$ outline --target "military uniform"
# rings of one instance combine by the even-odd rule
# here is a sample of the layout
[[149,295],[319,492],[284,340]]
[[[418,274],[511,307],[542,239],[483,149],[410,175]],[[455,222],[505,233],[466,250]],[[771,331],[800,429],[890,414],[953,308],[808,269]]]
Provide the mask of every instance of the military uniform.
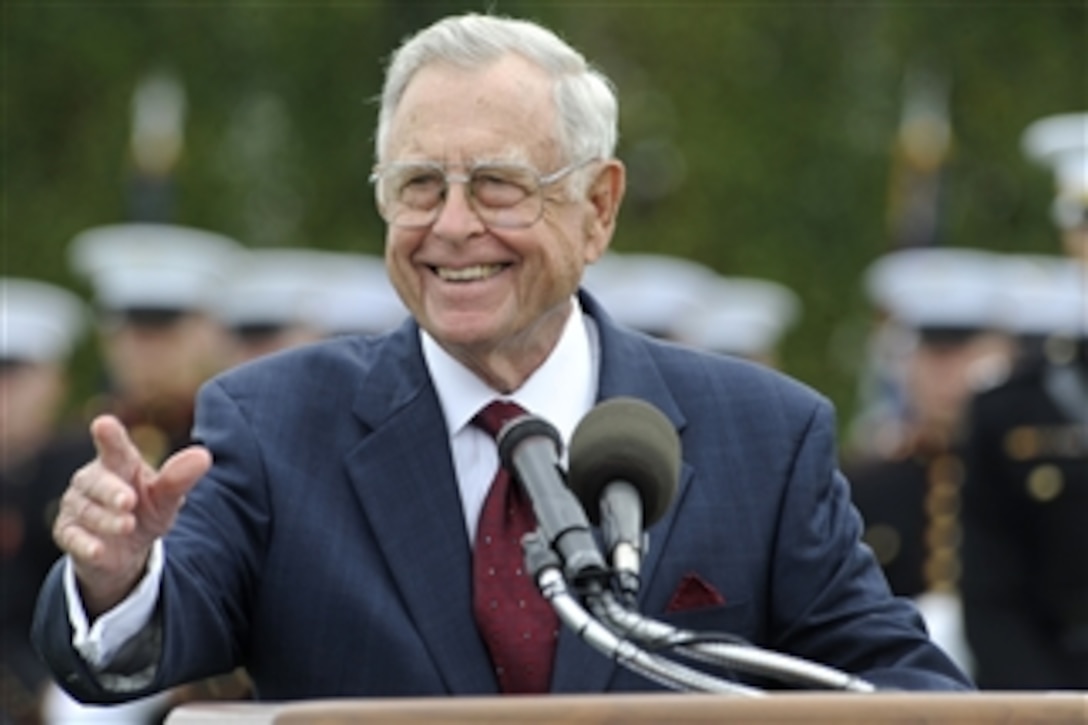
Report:
[[1088,112],[1050,115],[1030,123],[1021,136],[1022,150],[1029,159],[1053,170],[1055,191],[1050,218],[1060,233],[1066,257],[1026,255],[1003,284],[1012,292],[1004,314],[1013,332],[1034,342],[1023,349],[1037,354],[1026,358],[1007,381],[979,395],[972,404],[963,506],[964,542],[963,602],[967,635],[976,656],[978,685],[992,689],[1088,689],[1088,298],[1085,294],[1088,256]]
[[1004,292],[998,281],[1006,259],[997,253],[962,247],[901,248],[879,257],[865,270],[865,290],[879,313],[871,379],[884,381],[888,395],[859,422],[865,425],[865,448],[848,453],[842,468],[852,486],[852,499],[864,519],[864,538],[879,561],[894,594],[914,599],[933,639],[969,673],[974,659],[964,639],[960,594],[962,528],[960,518],[964,466],[960,435],[965,405],[979,385],[1006,372],[1016,344],[997,324],[994,316]]
[[961,570],[961,544],[960,499],[964,476],[964,465],[960,451],[943,441],[907,440],[895,454],[887,458],[866,460],[844,468],[851,482],[854,501],[864,519],[864,539],[876,556],[894,594],[914,599],[933,639],[967,672],[973,672],[974,659],[964,637],[959,585]]
[[864,537],[876,556],[895,594],[914,598],[928,591],[955,591],[960,571],[959,553],[960,527],[958,518],[960,490],[963,478],[963,464],[960,454],[946,446],[916,440],[905,444],[889,458],[873,458],[846,465],[844,469],[852,487],[853,500],[865,522]]
[[873,447],[846,459],[843,469],[852,486],[852,497],[865,522],[865,539],[876,555],[895,594],[915,598],[927,592],[956,593],[960,572],[960,495],[964,473],[958,438],[964,403],[983,378],[1005,371],[1010,345],[1003,336],[993,334],[993,311],[1000,292],[995,280],[1002,261],[998,255],[980,250],[949,247],[901,249],[881,256],[867,268],[864,280],[867,293],[876,308],[887,315],[879,332],[896,350],[882,374],[893,380],[899,410],[867,425]]
[[1088,688],[1088,362],[1082,352],[1071,363],[1042,359],[1029,362],[1002,384],[980,394],[972,404],[963,510],[965,528],[963,594],[968,639],[977,658],[977,677],[980,687],[1006,689]]
[[52,527],[62,494],[73,472],[93,457],[94,448],[86,431],[70,432],[60,427],[58,413],[64,403],[67,364],[74,347],[86,331],[87,309],[80,298],[68,290],[37,279],[0,277],[0,724],[38,723],[41,719],[40,700],[49,678],[28,640],[31,620],[40,585],[60,553],[52,538]]
[[41,583],[60,553],[52,538],[52,525],[58,509],[59,500],[73,473],[95,455],[90,437],[84,432],[71,432],[57,437],[31,458],[0,474],[0,578],[3,582],[3,595],[0,600],[0,687],[4,716],[17,723],[35,721],[39,695],[49,676],[29,644],[29,632],[34,605]]

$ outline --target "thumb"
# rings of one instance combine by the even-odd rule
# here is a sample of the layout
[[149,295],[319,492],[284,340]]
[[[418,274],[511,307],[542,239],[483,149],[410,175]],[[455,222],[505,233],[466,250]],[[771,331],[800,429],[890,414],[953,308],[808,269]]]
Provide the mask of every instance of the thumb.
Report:
[[203,446],[193,445],[175,453],[163,463],[147,490],[157,509],[168,507],[174,508],[207,472],[211,468],[212,460],[210,452]]

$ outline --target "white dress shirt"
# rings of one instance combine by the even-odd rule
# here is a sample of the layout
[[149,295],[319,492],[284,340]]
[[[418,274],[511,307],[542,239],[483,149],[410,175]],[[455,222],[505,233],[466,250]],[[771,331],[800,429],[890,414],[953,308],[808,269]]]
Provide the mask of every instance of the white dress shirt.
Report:
[[499,463],[496,444],[490,435],[470,422],[477,413],[495,399],[513,400],[529,412],[549,421],[559,432],[564,444],[564,454],[576,425],[592,406],[596,398],[598,356],[595,324],[584,315],[575,299],[574,312],[569,317],[556,347],[541,366],[513,393],[506,396],[495,391],[447,353],[428,334],[423,333],[423,353],[445,417],[469,540],[474,541],[477,520],[489,487]]
[[[503,395],[492,389],[440,347],[430,335],[421,331],[424,360],[435,387],[450,436],[450,445],[469,542],[474,540],[477,522],[487,490],[499,464],[496,444],[489,435],[470,423],[482,408],[495,399],[513,400],[528,411],[549,421],[559,432],[566,448],[577,425],[596,400],[599,362],[599,346],[596,327],[574,298],[573,307],[555,349],[521,387],[509,395]],[[73,645],[90,665],[102,670],[126,641],[141,630],[151,618],[158,600],[166,550],[161,540],[155,542],[144,578],[129,596],[90,625],[80,598],[70,557],[65,563],[64,579],[68,613],[73,629]]]

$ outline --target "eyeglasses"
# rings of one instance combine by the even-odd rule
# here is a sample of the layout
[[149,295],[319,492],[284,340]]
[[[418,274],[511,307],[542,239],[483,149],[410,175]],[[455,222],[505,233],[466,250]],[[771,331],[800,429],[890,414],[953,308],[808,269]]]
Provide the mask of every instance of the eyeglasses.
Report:
[[526,228],[539,221],[544,209],[543,188],[555,183],[596,159],[589,158],[568,165],[544,176],[531,167],[517,164],[486,163],[473,166],[466,174],[450,173],[442,164],[431,162],[395,162],[375,169],[368,180],[375,184],[379,211],[388,224],[403,228],[421,228],[430,226],[437,219],[446,199],[450,183],[466,184],[469,203],[485,225],[496,228]]

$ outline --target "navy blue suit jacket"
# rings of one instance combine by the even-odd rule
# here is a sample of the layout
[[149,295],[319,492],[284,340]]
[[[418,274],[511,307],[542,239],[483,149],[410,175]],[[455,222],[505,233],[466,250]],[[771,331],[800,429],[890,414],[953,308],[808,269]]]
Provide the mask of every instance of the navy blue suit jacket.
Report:
[[[214,454],[214,467],[192,492],[165,544],[167,556],[160,611],[162,646],[153,690],[246,666],[262,699],[483,694],[498,692],[496,681],[471,610],[471,556],[443,417],[422,357],[418,329],[410,320],[387,336],[342,338],[272,356],[225,373],[205,385],[199,396],[195,434]],[[884,686],[927,689],[962,689],[970,683],[929,640],[912,605],[892,597],[873,555],[859,541],[861,525],[837,466],[833,410],[824,398],[785,376],[761,366],[663,343],[616,326],[590,297],[582,295],[583,304],[599,326],[601,351],[600,399],[632,395],[656,405],[674,424],[682,440],[683,462],[678,494],[670,511],[650,529],[639,610],[689,628],[729,632],[760,645],[834,666]],[[100,688],[72,649],[58,567],[42,590],[34,636],[63,685],[78,697],[109,702],[119,697]],[[657,685],[625,670],[565,630],[558,644],[551,690],[562,693],[659,689]],[[724,603],[665,613],[678,585],[691,574],[717,592]]]

